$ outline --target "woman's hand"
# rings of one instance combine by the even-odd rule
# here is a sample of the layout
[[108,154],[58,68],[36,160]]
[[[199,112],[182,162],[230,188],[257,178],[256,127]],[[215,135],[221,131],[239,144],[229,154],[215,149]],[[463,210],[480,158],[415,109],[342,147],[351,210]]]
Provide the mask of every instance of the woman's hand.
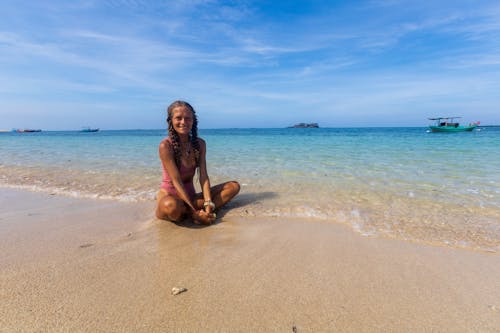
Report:
[[210,214],[214,213],[215,208],[215,204],[210,200],[205,200],[203,205],[205,212],[206,212]]
[[209,225],[215,221],[215,213],[207,212],[204,210],[194,210],[192,214],[192,218],[195,223],[200,224]]

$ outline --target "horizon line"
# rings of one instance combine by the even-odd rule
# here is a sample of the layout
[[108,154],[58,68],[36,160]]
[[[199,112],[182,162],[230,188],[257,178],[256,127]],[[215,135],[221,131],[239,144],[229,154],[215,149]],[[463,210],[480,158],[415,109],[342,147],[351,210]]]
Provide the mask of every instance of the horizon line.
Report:
[[[324,129],[338,129],[361,128],[424,128],[430,125],[424,125],[422,126],[344,126],[334,127],[326,126],[328,127],[308,128],[279,127],[232,127],[210,128],[200,128],[197,130],[217,130],[252,129],[288,129],[292,130],[303,129],[311,130]],[[152,130],[157,131],[168,130],[165,128],[132,128],[110,129],[101,129],[100,127],[99,131],[126,131],[124,130],[132,131],[134,130],[139,131],[150,131]],[[44,132],[81,132],[81,129],[42,129],[36,127],[36,130],[40,130]],[[18,129],[25,129],[23,128],[14,128],[9,130],[5,129],[0,129],[0,132],[5,133],[14,132]],[[488,124],[486,125],[480,125],[477,127],[500,127],[500,124]],[[33,127],[28,129],[35,129]]]

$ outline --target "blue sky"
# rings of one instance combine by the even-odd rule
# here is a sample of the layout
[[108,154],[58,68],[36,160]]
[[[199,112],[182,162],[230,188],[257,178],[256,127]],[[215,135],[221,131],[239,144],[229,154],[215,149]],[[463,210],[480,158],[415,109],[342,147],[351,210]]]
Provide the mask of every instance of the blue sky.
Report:
[[128,0],[22,1],[2,0],[0,6],[0,129],[30,127],[50,130],[77,129],[87,125],[108,129],[161,128],[165,126],[165,109],[174,99],[188,100],[198,112],[201,128],[253,127],[284,127],[297,122],[318,122],[325,127],[390,126],[427,126],[427,116],[463,115],[465,122],[479,120],[484,124],[500,124],[500,1],[225,1],[209,0],[145,1]]

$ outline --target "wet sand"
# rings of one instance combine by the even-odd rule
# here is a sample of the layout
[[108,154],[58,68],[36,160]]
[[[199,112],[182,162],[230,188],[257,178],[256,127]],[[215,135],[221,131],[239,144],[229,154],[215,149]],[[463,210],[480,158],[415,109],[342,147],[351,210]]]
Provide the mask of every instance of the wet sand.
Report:
[[[222,217],[216,225],[203,228],[157,221],[153,216],[154,203],[130,204],[99,200],[79,199],[0,188],[0,332],[24,331],[119,332],[221,331],[282,332],[399,332],[403,331],[498,332],[500,325],[500,254],[422,245],[391,239],[363,237],[340,224],[294,219],[241,219]],[[187,291],[175,296],[171,294],[172,287],[185,287]]]

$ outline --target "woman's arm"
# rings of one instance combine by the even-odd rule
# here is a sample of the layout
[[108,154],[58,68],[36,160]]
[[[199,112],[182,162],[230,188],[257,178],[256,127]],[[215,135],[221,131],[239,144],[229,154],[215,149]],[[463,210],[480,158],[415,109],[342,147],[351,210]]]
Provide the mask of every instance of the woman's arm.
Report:
[[[212,201],[211,199],[210,182],[207,171],[206,162],[206,144],[203,139],[199,138],[200,148],[199,170],[200,174],[200,185],[202,190],[203,196],[205,203],[211,203]],[[211,213],[215,208],[209,204],[205,206],[205,212]]]
[[196,210],[187,193],[184,187],[183,181],[182,181],[179,170],[176,164],[173,150],[170,144],[165,140],[160,143],[159,150],[159,154],[162,164],[170,177],[179,197],[184,201],[191,210],[191,213],[195,212]]

